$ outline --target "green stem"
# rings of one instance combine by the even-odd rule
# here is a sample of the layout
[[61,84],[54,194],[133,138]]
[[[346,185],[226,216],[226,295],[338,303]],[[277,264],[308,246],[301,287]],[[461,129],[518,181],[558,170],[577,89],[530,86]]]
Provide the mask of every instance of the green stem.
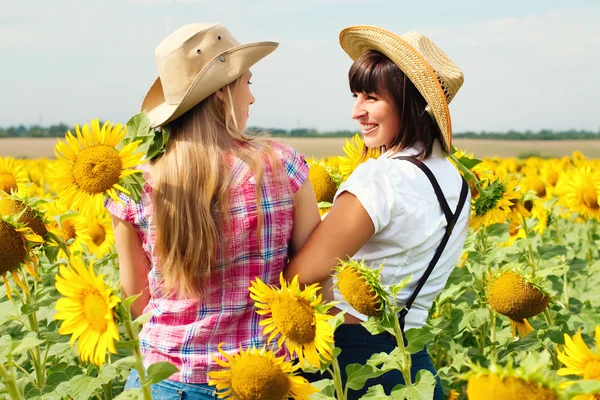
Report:
[[19,389],[14,376],[11,372],[7,371],[2,363],[0,363],[0,378],[1,376],[5,387],[10,396],[11,400],[20,400],[25,399]]
[[333,378],[336,395],[336,400],[346,400],[346,393],[344,390],[342,381],[341,376],[341,370],[336,356],[332,362],[333,369],[332,378]]
[[491,353],[492,363],[495,363],[497,359],[496,338],[496,321],[497,315],[495,311],[491,310],[490,309],[491,319],[490,333],[491,345]]
[[398,348],[399,348],[401,355],[401,372],[404,378],[406,386],[412,386],[411,369],[411,364],[412,362],[410,354],[407,354],[406,349],[404,343],[402,332],[398,318],[393,318],[394,322],[394,331]]
[[[535,278],[536,269],[535,258],[533,253],[533,249],[531,244],[529,242],[528,247],[528,255],[527,260],[532,270],[532,278]],[[522,215],[522,223],[524,231],[525,231],[526,237],[529,237],[529,231],[526,218]]]
[[[36,376],[35,385],[38,388],[43,388],[46,383],[46,372],[45,363],[42,363],[42,359],[40,346],[36,345],[30,352]],[[30,331],[35,333],[37,339],[40,338],[37,314],[35,310],[28,315]],[[30,305],[32,308],[35,303],[35,299],[37,287],[34,281],[34,289],[33,293],[26,293],[25,300],[25,304]],[[24,272],[22,277],[24,284],[27,282]]]
[[141,353],[140,344],[135,327],[133,325],[130,311],[123,307],[125,318],[123,318],[123,324],[127,335],[134,345],[133,351],[136,362],[135,363],[135,367],[139,374],[142,391],[144,400],[151,400],[152,398],[149,384],[147,380],[143,362],[143,357]]
[[33,379],[27,370],[26,370],[13,360],[12,360],[11,364],[13,365],[18,369],[24,373],[30,381],[33,381]]
[[553,326],[554,324],[554,322],[549,310],[547,306],[546,309],[543,310],[543,315],[548,326]]
[[449,155],[448,157],[453,160],[458,169],[462,172],[465,178],[469,183],[473,182],[480,193],[484,190],[480,185],[480,181],[474,173],[472,172],[466,167],[453,155]]

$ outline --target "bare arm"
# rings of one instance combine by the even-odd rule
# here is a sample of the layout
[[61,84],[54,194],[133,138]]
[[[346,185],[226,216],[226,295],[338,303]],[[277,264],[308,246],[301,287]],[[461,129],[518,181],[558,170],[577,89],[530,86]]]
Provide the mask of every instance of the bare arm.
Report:
[[368,214],[358,199],[352,194],[344,191],[336,200],[328,215],[316,229],[284,271],[284,277],[289,280],[299,273],[299,281],[304,284],[327,281],[333,269],[338,263],[338,259],[344,259],[355,254],[367,241],[374,233],[374,225]]
[[132,304],[131,309],[132,316],[136,318],[143,313],[143,309],[148,303],[150,298],[148,288],[148,272],[150,268],[150,263],[142,247],[142,243],[138,234],[134,227],[129,223],[113,216],[112,219],[116,248],[118,253],[121,290],[123,297],[127,297],[137,294],[142,293],[140,297]]
[[316,199],[311,182],[307,179],[302,185],[296,193],[294,201],[295,202],[293,228],[292,233],[290,254],[292,255],[298,252],[303,246],[311,234],[321,221],[319,213]]

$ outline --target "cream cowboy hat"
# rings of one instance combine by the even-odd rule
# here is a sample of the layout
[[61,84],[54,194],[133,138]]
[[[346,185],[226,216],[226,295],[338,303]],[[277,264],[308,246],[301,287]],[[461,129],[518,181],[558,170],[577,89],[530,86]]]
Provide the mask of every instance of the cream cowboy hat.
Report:
[[221,88],[234,81],[257,62],[275,50],[279,44],[275,42],[260,42],[245,44],[240,44],[225,27],[219,24],[194,23],[183,26],[164,39],[155,49],[155,57],[159,76],[145,96],[141,109],[147,113],[153,127],[162,125],[175,119]]
[[427,110],[433,117],[440,129],[444,141],[443,145],[447,153],[452,149],[452,128],[448,105],[463,83],[464,77],[459,68],[429,39],[420,33],[416,32],[409,32],[401,36],[397,36],[389,31],[373,26],[351,26],[341,31],[339,39],[343,49],[354,61],[369,50],[375,50],[385,55],[401,69],[424,97],[428,105]]

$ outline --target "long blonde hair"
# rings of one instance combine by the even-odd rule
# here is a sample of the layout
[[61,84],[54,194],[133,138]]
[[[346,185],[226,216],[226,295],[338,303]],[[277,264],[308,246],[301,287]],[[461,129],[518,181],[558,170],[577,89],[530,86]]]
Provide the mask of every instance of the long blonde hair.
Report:
[[154,220],[156,231],[156,247],[160,272],[167,295],[191,298],[202,297],[206,281],[218,259],[230,253],[225,249],[232,244],[223,240],[230,228],[230,217],[229,200],[231,183],[231,171],[226,158],[232,154],[248,164],[256,179],[257,205],[259,224],[256,234],[260,235],[262,221],[261,202],[262,178],[268,161],[276,179],[281,179],[282,163],[270,145],[271,139],[264,137],[249,137],[239,127],[236,119],[232,93],[236,93],[239,79],[222,89],[228,95],[222,102],[215,93],[169,124],[169,139],[165,152],[151,167]]

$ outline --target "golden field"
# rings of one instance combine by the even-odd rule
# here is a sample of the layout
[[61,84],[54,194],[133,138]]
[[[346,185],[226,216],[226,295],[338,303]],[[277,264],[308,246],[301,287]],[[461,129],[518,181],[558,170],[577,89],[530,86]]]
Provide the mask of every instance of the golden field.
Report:
[[[453,143],[458,148],[474,154],[476,158],[494,157],[514,157],[524,155],[537,155],[543,157],[552,157],[570,156],[574,150],[580,150],[587,158],[600,158],[600,140],[519,141],[499,140],[457,139]],[[0,143],[0,156],[9,157],[34,159],[39,158],[54,158],[53,149],[58,140],[54,138],[1,138]],[[342,148],[345,138],[283,138],[283,140],[308,157],[321,158],[334,155],[343,155]]]

